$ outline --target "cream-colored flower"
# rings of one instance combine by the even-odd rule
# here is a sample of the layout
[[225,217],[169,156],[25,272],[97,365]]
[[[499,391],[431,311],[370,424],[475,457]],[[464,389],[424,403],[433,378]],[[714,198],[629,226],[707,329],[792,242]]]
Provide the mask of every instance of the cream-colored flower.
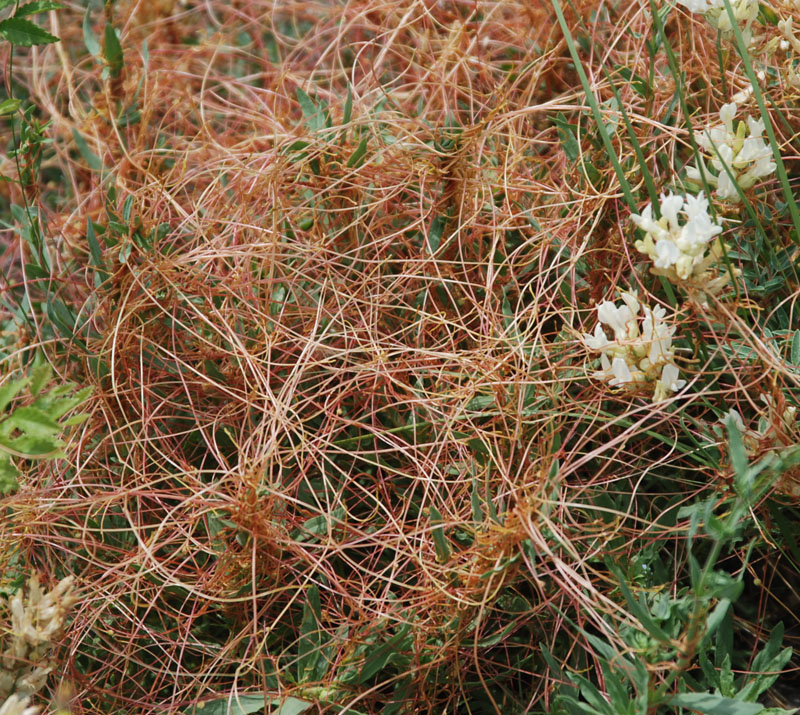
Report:
[[[725,36],[732,34],[732,24],[724,0],[677,0],[677,2],[691,12],[704,15],[705,19]],[[730,5],[735,19],[741,30],[745,43],[749,44],[752,39],[752,25],[758,15],[759,7],[759,0],[730,0]]]
[[17,694],[13,694],[8,697],[0,708],[0,715],[37,715],[39,711],[39,707],[29,706],[30,699],[26,696],[24,697]]
[[[667,276],[675,280],[687,281],[698,278],[708,267],[707,245],[723,230],[721,226],[715,223],[708,214],[708,203],[702,192],[697,196],[689,195],[685,197],[670,193],[662,195],[659,207],[661,219],[655,220],[652,204],[648,204],[640,215],[632,214],[630,219],[645,232],[645,238],[635,242],[636,249],[652,258],[656,273]],[[679,218],[683,213],[684,222]]]
[[[654,384],[654,401],[660,401],[685,386],[686,381],[679,379],[678,369],[674,364],[674,349],[672,343],[675,327],[666,323],[666,310],[659,305],[654,309],[640,303],[634,292],[621,293],[622,305],[617,305],[610,301],[604,301],[597,306],[598,323],[593,334],[583,334],[583,343],[590,350],[600,353],[600,369],[592,375],[614,387],[632,387],[649,384]],[[614,337],[610,340],[605,329],[614,332]]]
[[[762,121],[749,117],[735,127],[733,122],[737,111],[737,104],[733,102],[722,106],[719,114],[722,124],[710,127],[695,133],[695,139],[706,155],[698,157],[708,183],[717,187],[715,193],[720,199],[735,203],[741,199],[736,187],[744,191],[750,189],[757,181],[774,173],[776,168],[771,148],[764,138],[765,127]],[[701,181],[701,173],[697,166],[687,166],[687,177],[694,181]],[[710,161],[710,167],[705,163],[706,159]]]

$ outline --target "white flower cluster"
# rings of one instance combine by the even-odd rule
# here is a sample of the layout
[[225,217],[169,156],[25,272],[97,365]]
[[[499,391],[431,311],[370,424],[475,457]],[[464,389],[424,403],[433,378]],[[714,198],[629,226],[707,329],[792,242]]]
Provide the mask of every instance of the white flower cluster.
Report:
[[[733,31],[730,19],[724,0],[677,0],[679,4],[691,12],[705,15],[706,20],[714,27],[724,34],[729,34]],[[730,0],[730,4],[737,22],[740,26],[745,43],[749,44],[752,38],[752,24],[758,15],[759,7],[759,0]]]
[[72,577],[63,578],[52,591],[46,593],[39,584],[38,579],[35,575],[29,581],[27,599],[23,599],[22,591],[18,592],[10,601],[11,622],[4,642],[5,648],[0,659],[0,698],[7,698],[6,704],[15,696],[23,697],[40,691],[54,666],[49,659],[54,643],[60,634],[68,612],[77,599],[72,593],[73,581]]
[[[583,341],[588,349],[601,352],[601,370],[594,373],[594,377],[608,381],[611,386],[632,386],[648,383],[655,383],[653,401],[660,401],[683,387],[687,382],[679,378],[678,368],[674,364],[674,349],[671,342],[676,328],[665,323],[666,310],[659,306],[654,309],[640,303],[634,291],[621,294],[622,305],[618,306],[610,301],[604,301],[597,306],[598,323],[593,335],[583,334]],[[609,328],[614,334],[613,339],[609,340],[604,328]],[[639,319],[640,309],[642,314],[641,323]]]
[[[764,122],[747,117],[747,125],[741,120],[735,130],[733,123],[737,110],[737,104],[733,102],[722,106],[719,114],[722,124],[695,133],[695,139],[708,155],[714,172],[710,172],[700,156],[706,178],[709,183],[717,187],[716,194],[720,199],[738,203],[740,197],[736,189],[737,184],[742,191],[749,189],[760,179],[773,174],[776,168],[771,148],[763,136],[765,129]],[[697,167],[691,166],[686,168],[688,177],[695,181],[701,181],[701,174]]]
[[[640,215],[632,213],[631,220],[646,233],[644,239],[635,242],[636,249],[652,258],[655,273],[676,280],[688,281],[708,285],[710,278],[708,268],[718,258],[717,250],[707,253],[708,244],[722,231],[722,227],[714,222],[708,214],[708,202],[702,192],[696,196],[689,195],[685,197],[673,194],[662,194],[659,205],[660,219],[654,219],[652,204],[648,204]],[[685,220],[682,224],[678,214],[683,214]]]

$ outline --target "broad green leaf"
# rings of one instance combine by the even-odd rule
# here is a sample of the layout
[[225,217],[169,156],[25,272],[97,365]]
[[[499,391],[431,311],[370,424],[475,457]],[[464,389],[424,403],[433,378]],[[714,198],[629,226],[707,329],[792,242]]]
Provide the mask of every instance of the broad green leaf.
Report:
[[50,0],[34,0],[34,1],[20,6],[13,16],[18,18],[25,16],[29,16],[53,10],[63,9],[64,5]]
[[14,492],[20,487],[17,479],[20,473],[16,468],[8,455],[0,453],[0,494],[8,494]]
[[117,77],[121,72],[123,65],[123,51],[115,30],[111,24],[107,22],[104,32],[104,57],[107,63],[112,77]]
[[24,435],[10,440],[4,438],[0,438],[0,451],[4,448],[8,448],[18,455],[33,459],[50,459],[63,457],[64,455],[61,449],[64,446],[62,441],[55,437],[45,437]]
[[0,387],[0,411],[3,411],[19,392],[23,388],[30,382],[30,378],[25,377],[19,380],[11,380]]
[[53,437],[61,431],[60,425],[49,416],[38,409],[31,406],[17,408],[8,420],[16,427],[29,435],[37,437]]
[[313,706],[313,703],[305,701],[292,697],[288,697],[279,703],[277,701],[273,701],[272,705],[279,704],[276,710],[274,710],[274,715],[300,715]]
[[201,704],[202,706],[193,707],[186,710],[187,715],[250,715],[264,710],[266,705],[263,693],[256,695],[241,695],[237,697],[227,698],[205,702]]
[[27,47],[53,43],[60,39],[47,32],[37,25],[30,21],[22,18],[13,17],[0,21],[0,35],[13,45],[18,46]]
[[669,705],[691,709],[704,715],[756,715],[764,710],[764,706],[757,703],[747,703],[711,693],[683,693],[674,696],[668,701]]
[[46,363],[38,366],[33,369],[30,390],[32,395],[38,395],[46,384],[49,382],[53,375],[52,367]]

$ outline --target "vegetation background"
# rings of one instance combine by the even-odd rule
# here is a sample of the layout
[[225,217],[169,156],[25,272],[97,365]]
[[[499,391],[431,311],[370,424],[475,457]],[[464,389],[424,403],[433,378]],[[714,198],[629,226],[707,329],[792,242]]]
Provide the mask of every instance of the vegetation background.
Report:
[[[79,595],[40,706],[75,713],[605,713],[782,713],[797,705],[799,473],[795,413],[800,387],[797,177],[797,51],[788,39],[800,8],[789,0],[763,2],[750,36],[719,32],[699,14],[669,3],[487,0],[187,0],[13,3],[0,0],[5,99],[0,194],[2,287],[0,467],[3,482],[0,588],[10,599],[37,572],[48,587],[73,574]],[[780,168],[733,205],[713,200],[727,242],[725,291],[710,294],[651,275],[629,216],[664,191],[695,192],[684,172],[698,151],[693,131],[715,122],[721,105],[737,97],[743,112],[766,120]],[[655,403],[647,389],[618,389],[593,376],[595,358],[580,335],[594,331],[598,305],[625,290],[669,311],[684,389]],[[717,3],[732,15],[745,0]],[[743,433],[728,415],[733,408],[748,427]]]

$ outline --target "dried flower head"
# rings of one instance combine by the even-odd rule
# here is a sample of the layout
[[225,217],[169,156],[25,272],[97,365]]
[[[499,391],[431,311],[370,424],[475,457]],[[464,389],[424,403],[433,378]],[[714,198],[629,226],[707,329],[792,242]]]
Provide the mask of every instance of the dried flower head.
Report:
[[43,687],[53,666],[49,659],[56,641],[62,631],[68,612],[77,599],[73,592],[73,577],[65,577],[50,592],[45,592],[40,585],[36,575],[29,580],[27,598],[23,598],[22,591],[16,593],[9,603],[11,622],[0,664],[0,697],[6,697],[13,692],[24,695],[35,693]]

